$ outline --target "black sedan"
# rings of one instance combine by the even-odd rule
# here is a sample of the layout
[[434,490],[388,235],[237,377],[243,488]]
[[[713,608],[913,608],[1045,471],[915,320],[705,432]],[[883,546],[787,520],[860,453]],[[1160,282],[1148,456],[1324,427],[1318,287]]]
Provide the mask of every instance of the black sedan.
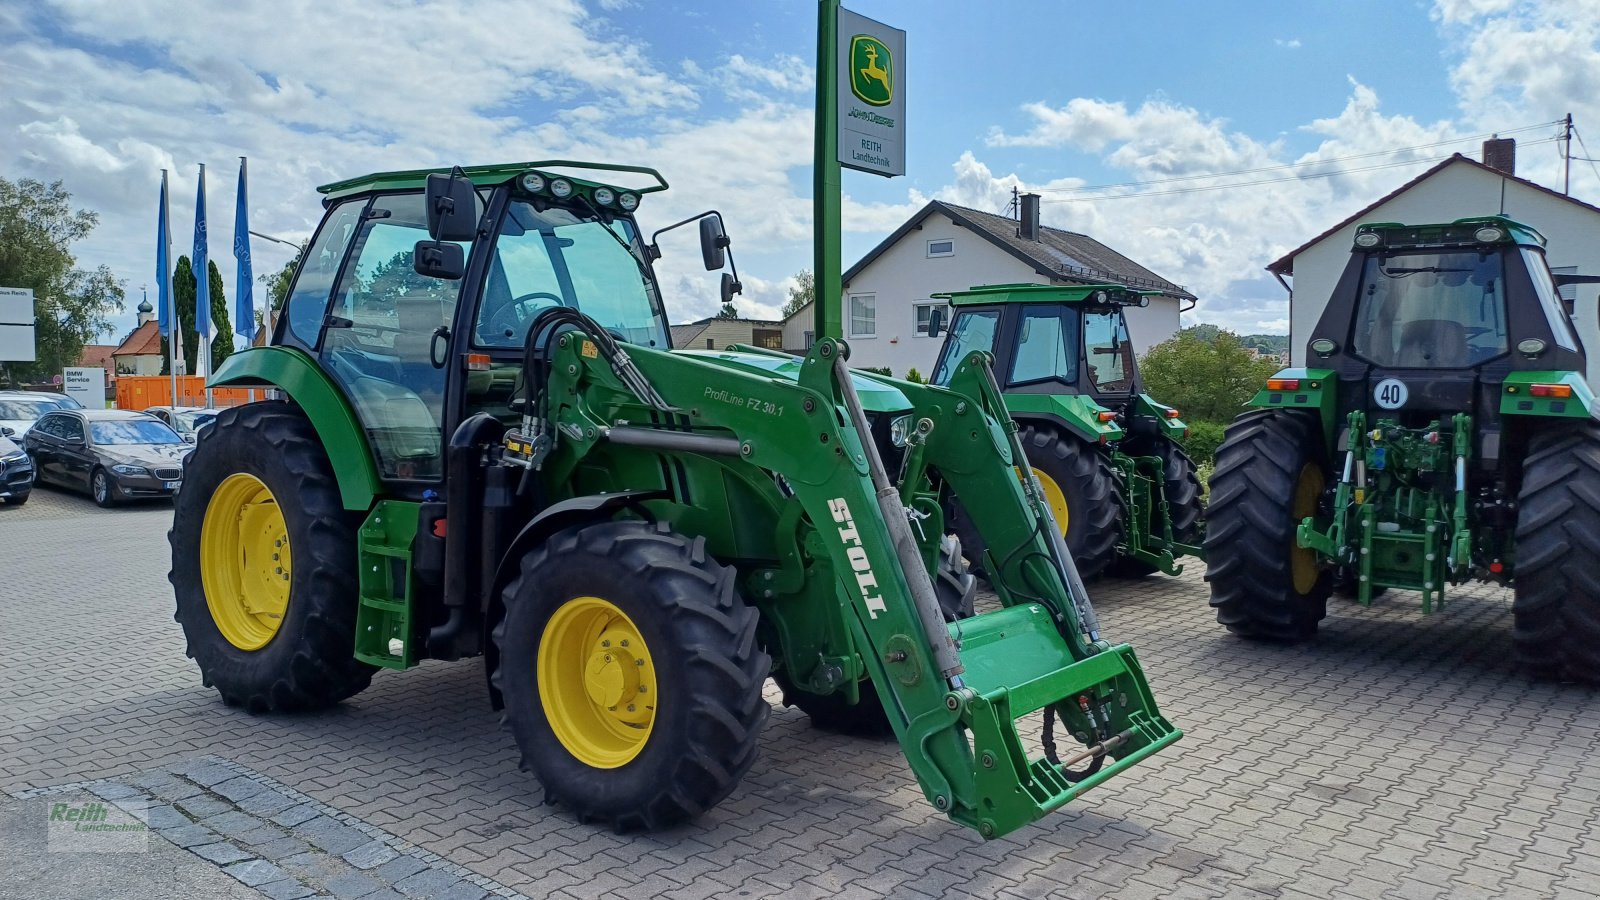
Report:
[[98,506],[108,507],[128,499],[172,496],[181,484],[184,459],[193,448],[165,423],[140,411],[83,409],[48,413],[28,431],[23,443],[34,464],[37,481],[90,492]]
[[18,443],[12,428],[0,426],[0,504],[21,505],[27,501],[33,484],[33,467],[30,459]]

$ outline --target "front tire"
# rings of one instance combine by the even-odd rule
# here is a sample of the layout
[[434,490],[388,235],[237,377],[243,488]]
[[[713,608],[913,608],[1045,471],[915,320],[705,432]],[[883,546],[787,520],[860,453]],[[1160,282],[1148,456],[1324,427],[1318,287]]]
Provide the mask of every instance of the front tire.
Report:
[[186,461],[183,487],[174,498],[171,581],[178,601],[175,618],[185,630],[188,654],[199,665],[205,685],[215,687],[225,702],[259,712],[310,710],[330,706],[367,688],[375,669],[353,657],[357,609],[357,520],[343,508],[332,466],[313,426],[300,412],[282,402],[263,402],[222,410]]
[[92,499],[100,508],[111,508],[117,505],[116,489],[109,474],[104,469],[96,468],[92,473],[90,482]]
[[1298,547],[1295,531],[1302,518],[1315,514],[1327,478],[1320,425],[1315,416],[1292,410],[1265,410],[1242,414],[1228,427],[1212,478],[1205,548],[1208,565],[1206,577],[1211,586],[1210,605],[1215,609],[1218,622],[1242,637],[1298,642],[1313,635],[1326,612],[1326,601],[1332,589],[1332,573],[1319,564],[1315,552]]
[[1541,433],[1533,437],[1524,466],[1516,535],[1517,565],[1514,586],[1514,645],[1524,665],[1539,676],[1600,684],[1600,427],[1586,423],[1579,426]]
[[549,800],[569,807],[581,821],[603,821],[617,831],[662,829],[701,814],[729,795],[756,758],[759,735],[771,709],[761,694],[771,661],[755,640],[758,614],[735,594],[735,571],[706,555],[704,538],[688,539],[663,524],[617,520],[559,531],[527,555],[504,592],[505,613],[493,634],[499,655],[492,681],[504,699],[507,723],[521,751],[523,769],[535,771]]

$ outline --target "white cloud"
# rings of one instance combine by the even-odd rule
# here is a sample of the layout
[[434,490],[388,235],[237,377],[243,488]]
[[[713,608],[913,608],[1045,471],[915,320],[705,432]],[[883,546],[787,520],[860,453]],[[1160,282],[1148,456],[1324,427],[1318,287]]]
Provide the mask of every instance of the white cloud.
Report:
[[1281,38],[1275,38],[1274,43],[1276,46],[1287,49],[1300,49],[1302,44],[1299,38],[1291,38],[1287,39]]

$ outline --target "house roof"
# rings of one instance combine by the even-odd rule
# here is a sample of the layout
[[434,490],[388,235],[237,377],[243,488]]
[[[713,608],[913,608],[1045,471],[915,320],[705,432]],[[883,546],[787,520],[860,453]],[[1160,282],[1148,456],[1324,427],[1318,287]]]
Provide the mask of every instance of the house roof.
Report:
[[161,338],[158,324],[153,320],[142,323],[127,336],[111,353],[112,357],[128,356],[161,355]]
[[1464,164],[1477,168],[1596,213],[1600,215],[1600,208],[1584,202],[1527,179],[1507,173],[1464,155],[1457,153],[1427,170],[1276,260],[1266,267],[1269,272],[1278,275],[1293,274],[1293,259],[1304,251],[1365,218],[1375,210],[1451,165]]
[[934,212],[941,213],[1048,277],[1071,283],[1094,284],[1112,281],[1132,287],[1150,289],[1181,300],[1195,301],[1195,295],[1087,235],[1041,225],[1039,241],[1022,239],[1015,219],[940,201],[932,200],[843,274],[843,282],[847,284],[887,250]]
[[84,345],[78,364],[80,367],[108,369],[108,374],[114,371],[112,355],[117,345]]

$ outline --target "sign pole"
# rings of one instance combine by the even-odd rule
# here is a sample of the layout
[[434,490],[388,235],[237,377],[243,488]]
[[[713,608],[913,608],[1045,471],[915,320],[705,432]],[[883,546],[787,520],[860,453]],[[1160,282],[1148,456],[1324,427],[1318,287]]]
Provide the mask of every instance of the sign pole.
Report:
[[842,168],[838,160],[837,89],[838,47],[837,37],[839,0],[819,0],[816,110],[815,129],[813,204],[814,218],[814,276],[813,331],[816,338],[842,338],[841,278]]

